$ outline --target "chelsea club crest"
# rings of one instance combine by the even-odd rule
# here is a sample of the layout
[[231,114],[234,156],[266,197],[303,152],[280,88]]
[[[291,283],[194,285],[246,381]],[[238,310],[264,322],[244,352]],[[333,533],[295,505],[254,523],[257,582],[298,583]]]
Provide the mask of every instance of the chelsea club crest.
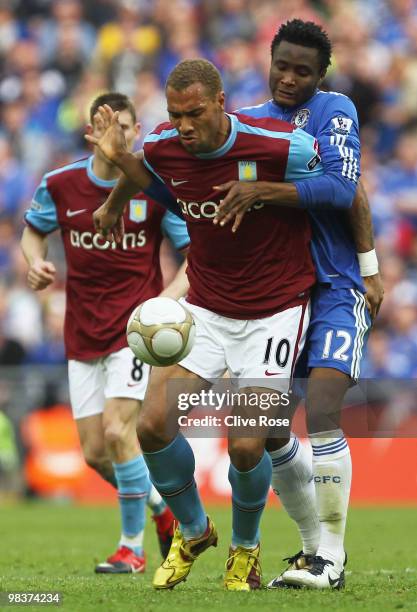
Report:
[[309,120],[310,114],[310,110],[306,108],[299,110],[292,116],[291,123],[297,127],[298,128],[304,128],[307,124]]

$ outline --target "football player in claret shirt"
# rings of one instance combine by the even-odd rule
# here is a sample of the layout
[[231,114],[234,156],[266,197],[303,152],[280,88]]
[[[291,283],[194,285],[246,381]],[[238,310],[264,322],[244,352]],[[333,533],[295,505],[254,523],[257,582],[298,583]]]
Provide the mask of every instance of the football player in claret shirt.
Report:
[[[60,228],[67,264],[66,295],[67,300],[64,335],[69,369],[70,399],[85,459],[102,477],[117,487],[122,521],[122,535],[117,552],[95,568],[98,573],[127,573],[144,571],[143,535],[147,502],[153,511],[163,557],[169,549],[173,532],[173,518],[171,512],[150,482],[148,470],[141,454],[136,433],[136,425],[140,404],[143,399],[149,375],[149,366],[136,359],[127,345],[125,330],[130,312],[141,302],[162,293],[175,298],[185,294],[188,287],[183,265],[169,286],[163,291],[159,256],[162,239],[166,235],[175,247],[180,250],[188,246],[189,239],[184,221],[167,211],[143,193],[136,193],[130,200],[123,215],[126,231],[120,244],[103,239],[94,229],[92,214],[103,202],[116,183],[120,172],[96,147],[92,156],[47,173],[43,178],[34,195],[31,207],[25,214],[26,227],[23,233],[21,245],[29,266],[28,283],[33,290],[42,290],[53,282],[56,271],[53,263],[47,259],[48,234]],[[99,136],[102,128],[95,115],[100,104],[108,104],[119,113],[119,120],[129,151],[133,146],[140,128],[132,102],[125,95],[113,92],[98,97],[91,105],[89,133]]]
[[[126,151],[117,117],[107,106],[99,109],[106,130],[101,138],[86,137],[126,173],[107,201],[94,215],[97,229],[106,237],[120,231],[119,219],[126,199],[139,187],[155,194],[163,183],[173,192],[186,221],[191,240],[187,267],[190,289],[185,303],[197,322],[196,341],[191,353],[179,365],[153,369],[138,427],[140,441],[153,483],[171,508],[179,523],[170,552],[153,579],[155,588],[171,588],[186,578],[196,557],[218,541],[215,527],[204,511],[194,479],[194,457],[191,447],[181,433],[166,430],[168,415],[177,412],[176,398],[164,391],[169,379],[187,379],[195,390],[205,388],[208,381],[220,377],[228,370],[241,389],[263,393],[271,389],[287,393],[298,354],[302,349],[309,318],[309,294],[315,278],[310,251],[310,227],[307,212],[300,210],[255,205],[243,221],[238,234],[214,225],[213,221],[221,196],[214,186],[231,179],[275,181],[298,180],[321,175],[322,169],[314,138],[287,123],[268,118],[259,120],[225,113],[221,78],[216,68],[207,60],[185,60],[176,66],[168,78],[166,92],[170,123],[161,124],[145,138],[143,161]],[[251,438],[242,431],[241,437],[229,438],[230,469],[229,478],[232,487],[233,517],[232,541],[224,582],[227,590],[246,591],[260,587],[259,542],[259,525],[271,481],[271,458],[264,448],[265,432]]]
[[[261,118],[272,117],[290,122],[317,138],[324,171],[322,176],[293,184],[232,183],[220,187],[225,196],[216,222],[223,223],[238,214],[234,222],[235,230],[246,208],[260,200],[271,205],[301,207],[308,210],[312,225],[312,252],[319,282],[312,298],[312,314],[304,353],[300,361],[310,370],[306,398],[307,423],[313,452],[313,481],[311,477],[311,460],[295,436],[281,448],[275,448],[280,440],[271,441],[273,468],[272,484],[289,514],[297,523],[302,539],[303,550],[291,558],[288,570],[269,584],[271,588],[290,585],[318,588],[340,588],[344,583],[344,541],[352,468],[349,448],[339,422],[343,397],[349,386],[358,379],[368,332],[380,306],[383,294],[374,247],[371,217],[365,191],[358,182],[360,171],[359,127],[355,106],[349,98],[339,93],[321,91],[319,87],[331,59],[331,43],[321,26],[295,19],[280,27],[271,44],[270,88],[274,99],[253,107],[246,107],[238,111],[252,117]],[[306,376],[305,369],[295,375]]]

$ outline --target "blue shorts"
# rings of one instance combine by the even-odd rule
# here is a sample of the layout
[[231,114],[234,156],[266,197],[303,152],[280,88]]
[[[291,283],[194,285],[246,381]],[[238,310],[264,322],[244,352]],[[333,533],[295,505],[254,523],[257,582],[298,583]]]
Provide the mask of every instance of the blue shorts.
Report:
[[297,364],[294,377],[305,378],[311,368],[334,368],[348,375],[353,381],[357,381],[360,375],[360,368],[371,324],[370,314],[366,306],[363,293],[353,288],[334,289],[319,284],[315,289],[312,298],[311,318],[308,330],[306,344]]

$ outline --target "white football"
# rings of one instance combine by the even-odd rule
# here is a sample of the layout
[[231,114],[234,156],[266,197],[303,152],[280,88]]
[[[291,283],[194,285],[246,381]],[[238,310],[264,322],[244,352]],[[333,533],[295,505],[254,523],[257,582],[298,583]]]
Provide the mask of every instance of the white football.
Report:
[[195,325],[192,315],[184,306],[174,299],[166,297],[150,298],[135,308],[130,317],[127,326],[127,342],[136,357],[142,361],[154,366],[162,367],[176,364],[189,354],[194,344],[195,332]]

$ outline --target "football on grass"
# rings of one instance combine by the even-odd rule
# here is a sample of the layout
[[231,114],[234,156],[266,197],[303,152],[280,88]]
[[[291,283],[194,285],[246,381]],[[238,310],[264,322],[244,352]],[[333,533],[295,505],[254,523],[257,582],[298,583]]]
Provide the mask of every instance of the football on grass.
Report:
[[127,326],[127,340],[129,346],[137,358],[151,365],[163,367],[176,364],[189,354],[193,346],[195,335],[195,325],[192,315],[184,306],[174,299],[166,297],[150,298],[135,308],[130,317]]

